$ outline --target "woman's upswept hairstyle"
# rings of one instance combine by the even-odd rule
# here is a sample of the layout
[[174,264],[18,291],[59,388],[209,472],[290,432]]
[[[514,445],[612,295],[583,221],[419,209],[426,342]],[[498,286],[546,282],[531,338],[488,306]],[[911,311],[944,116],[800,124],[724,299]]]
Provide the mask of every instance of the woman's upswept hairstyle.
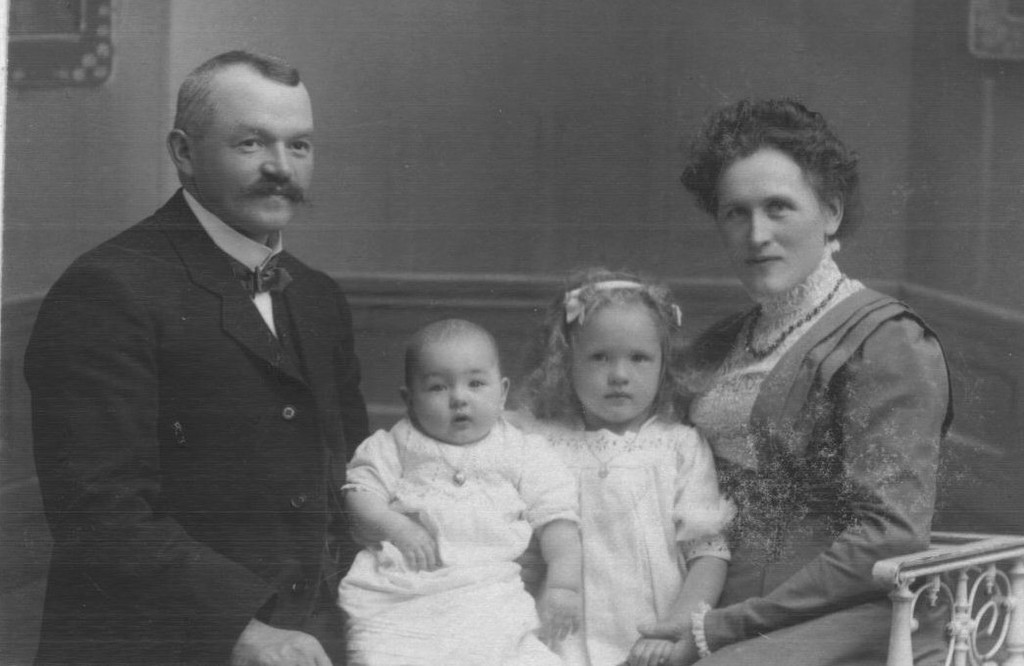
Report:
[[843,219],[834,237],[847,237],[858,223],[858,199],[859,177],[857,168],[858,156],[842,143],[829,127],[821,114],[809,110],[800,103],[789,99],[769,99],[765,100],[743,100],[715,111],[706,120],[691,147],[689,164],[685,167],[681,179],[684,185],[695,197],[701,209],[714,217],[717,213],[719,180],[724,171],[736,161],[749,156],[763,148],[773,148],[786,154],[801,168],[822,203],[838,199],[843,204]]
[[570,422],[583,421],[583,411],[572,384],[572,348],[574,336],[593,314],[610,304],[643,304],[650,311],[661,341],[662,360],[661,379],[651,413],[667,419],[675,417],[675,406],[680,394],[680,384],[671,363],[673,344],[681,325],[681,312],[667,287],[629,272],[590,268],[569,277],[563,292],[551,303],[546,314],[536,352],[537,359],[516,394],[517,406],[527,408],[535,418]]

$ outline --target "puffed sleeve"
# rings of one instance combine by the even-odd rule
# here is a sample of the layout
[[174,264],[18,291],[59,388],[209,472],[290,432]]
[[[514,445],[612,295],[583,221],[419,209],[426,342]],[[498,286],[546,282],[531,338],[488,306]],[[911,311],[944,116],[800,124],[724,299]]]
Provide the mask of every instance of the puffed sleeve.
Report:
[[532,528],[536,529],[555,520],[564,519],[579,524],[578,496],[574,477],[544,437],[534,434],[522,434],[521,474],[519,486],[520,494],[527,507],[526,518]]
[[680,436],[680,445],[677,451],[677,473],[673,517],[676,527],[676,541],[680,544],[684,557],[688,561],[700,556],[709,555],[728,560],[730,555],[724,534],[725,529],[735,514],[735,505],[720,494],[712,453],[708,444],[695,429],[684,426],[677,426]]
[[885,592],[872,578],[871,569],[875,561],[922,550],[928,546],[934,505],[939,447],[948,406],[948,377],[940,343],[912,317],[904,316],[883,322],[834,376],[827,389],[816,393],[829,407],[822,413],[833,422],[831,432],[837,432],[844,465],[843,485],[848,488],[853,519],[832,544],[766,595],[707,612],[705,630],[711,650],[879,597]]
[[398,481],[402,474],[398,440],[401,435],[401,422],[390,431],[379,430],[359,445],[347,467],[346,480],[343,490],[348,491],[372,492],[388,503],[392,499]]

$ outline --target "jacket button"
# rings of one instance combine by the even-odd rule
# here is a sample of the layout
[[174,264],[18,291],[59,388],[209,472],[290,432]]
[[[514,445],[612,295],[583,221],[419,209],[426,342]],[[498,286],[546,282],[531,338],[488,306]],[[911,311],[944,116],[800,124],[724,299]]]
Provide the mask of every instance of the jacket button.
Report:
[[292,507],[297,509],[300,508],[306,504],[308,497],[304,494],[301,494],[294,496],[290,499],[290,503]]
[[307,588],[307,581],[303,579],[295,582],[291,585],[291,589],[292,593],[296,595],[300,595],[304,594]]
[[284,420],[289,421],[294,419],[297,415],[297,411],[295,407],[291,405],[286,405],[282,410],[281,415]]

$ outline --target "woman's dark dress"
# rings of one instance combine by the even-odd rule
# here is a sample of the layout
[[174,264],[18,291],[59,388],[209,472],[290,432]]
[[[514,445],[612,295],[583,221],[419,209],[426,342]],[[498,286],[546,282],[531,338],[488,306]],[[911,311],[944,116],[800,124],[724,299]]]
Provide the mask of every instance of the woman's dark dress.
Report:
[[[744,354],[750,367],[760,363],[743,350],[748,316],[733,317],[710,329],[689,351],[683,365],[699,390],[689,414],[713,447],[723,488],[739,504],[740,514],[733,528],[733,558],[720,605],[705,616],[705,632],[713,655],[698,662],[702,665],[773,665],[884,664],[886,655],[891,609],[886,590],[873,581],[871,571],[875,561],[927,548],[933,514],[939,446],[952,417],[946,362],[936,336],[905,305],[850,281],[852,287],[775,355],[763,361],[769,368],[733,416],[748,414],[746,422],[729,424],[721,417],[722,382],[743,374]],[[941,623],[926,620],[914,639],[920,663],[928,663],[941,646]],[[811,279],[824,280],[837,270],[828,258]],[[815,297],[813,285],[806,297]]]

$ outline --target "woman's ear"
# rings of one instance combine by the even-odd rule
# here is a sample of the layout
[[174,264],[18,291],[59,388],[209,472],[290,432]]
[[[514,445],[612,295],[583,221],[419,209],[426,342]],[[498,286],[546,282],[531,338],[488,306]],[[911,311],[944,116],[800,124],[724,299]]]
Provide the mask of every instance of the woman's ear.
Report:
[[409,389],[405,386],[401,386],[399,389],[399,394],[402,401],[407,409],[411,411],[411,393]]
[[844,209],[842,198],[837,196],[830,199],[822,204],[822,210],[824,215],[825,231],[826,238],[832,238],[838,231],[842,222]]

